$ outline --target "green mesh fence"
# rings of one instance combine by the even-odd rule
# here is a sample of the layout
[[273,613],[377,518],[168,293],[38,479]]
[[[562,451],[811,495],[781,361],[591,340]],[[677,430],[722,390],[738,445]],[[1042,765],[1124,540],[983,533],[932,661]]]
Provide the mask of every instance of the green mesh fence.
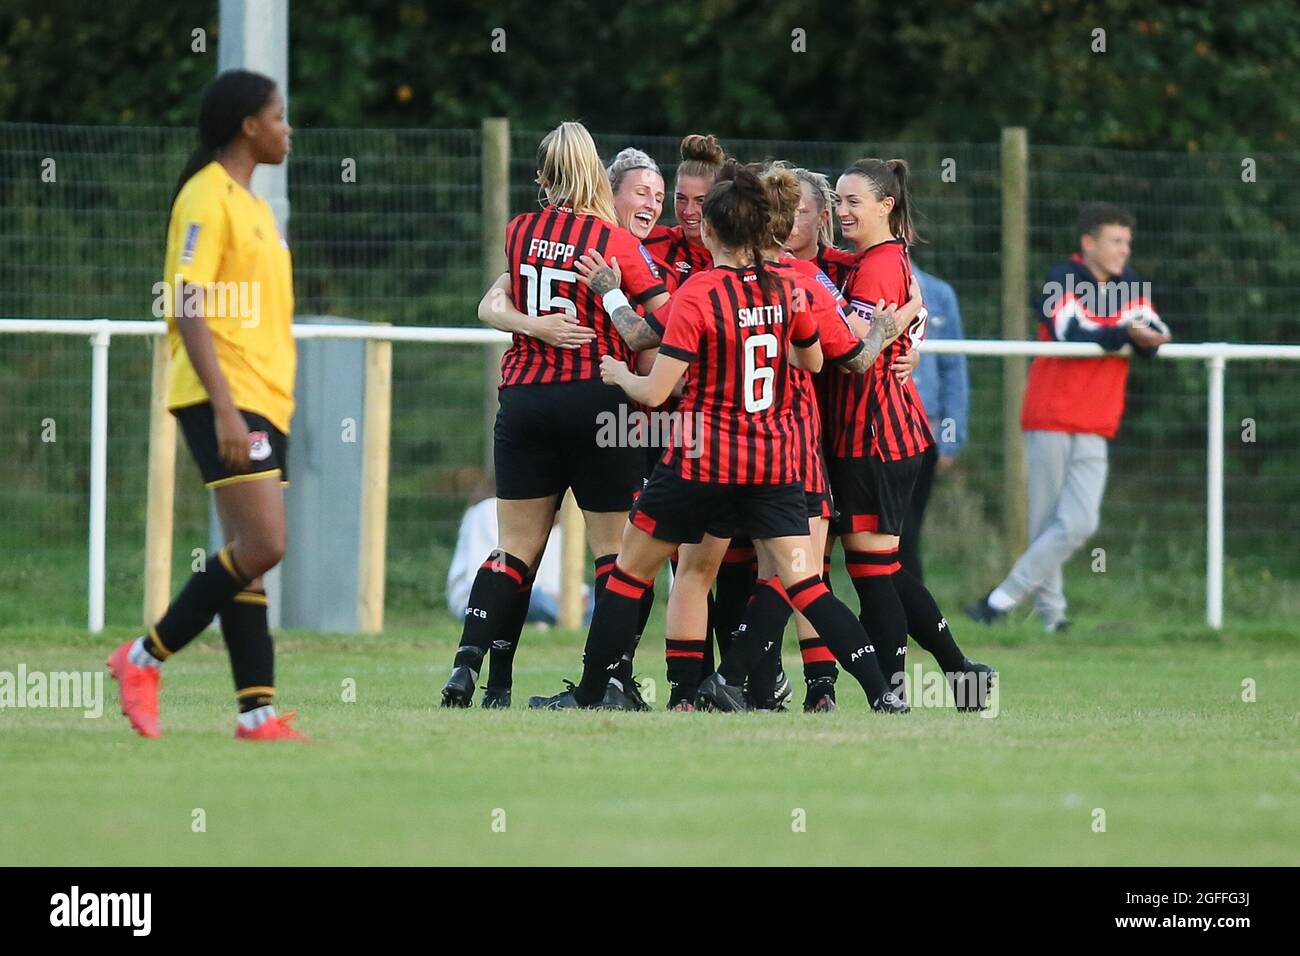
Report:
[[[1101,198],[1129,206],[1138,218],[1132,264],[1153,283],[1157,306],[1182,340],[1295,342],[1300,201],[1293,196],[1297,157],[1137,153],[1030,146],[1030,297],[1052,263],[1075,249],[1072,225],[1081,202]],[[288,172],[298,312],[401,325],[471,326],[482,285],[480,135],[478,131],[300,130]],[[168,203],[193,135],[189,130],[0,124],[0,316],[148,318],[161,265]],[[90,350],[82,338],[0,334],[0,431],[9,441],[0,461],[1,624],[80,623],[85,619]],[[484,471],[486,364],[478,346],[395,346],[388,580],[389,621],[412,624],[439,612],[459,515]],[[1168,606],[1195,619],[1202,602],[1205,477],[1205,370],[1196,362],[1135,363],[1125,424],[1115,444],[1102,529],[1089,547],[1106,548],[1109,569],[1166,596]],[[1300,427],[1290,409],[1300,372],[1292,362],[1230,363],[1226,379],[1228,614],[1300,613],[1294,586],[1300,568],[1291,536],[1300,522]],[[956,288],[968,337],[1001,337],[1001,160],[997,145],[806,143],[726,139],[727,150],[744,160],[778,157],[834,175],[860,155],[902,156],[911,162],[921,233],[916,260]],[[927,528],[927,554],[955,591],[988,587],[1002,571],[1001,360],[971,359],[970,439],[957,472],[939,484]],[[133,624],[140,614],[149,376],[147,343],[116,338],[111,348],[108,623]],[[206,545],[206,511],[198,475],[182,449],[177,473],[176,580],[188,571],[191,548]],[[542,132],[511,132],[511,213],[536,208],[535,149]],[[606,158],[632,144],[657,158],[669,183],[663,222],[671,223],[676,138],[599,134],[596,143]],[[1242,181],[1247,157],[1254,181]]]

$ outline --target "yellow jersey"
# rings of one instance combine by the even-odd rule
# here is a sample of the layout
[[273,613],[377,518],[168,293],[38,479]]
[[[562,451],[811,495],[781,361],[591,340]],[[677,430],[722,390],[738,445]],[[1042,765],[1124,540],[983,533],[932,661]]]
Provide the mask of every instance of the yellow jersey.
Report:
[[167,407],[172,410],[208,401],[208,396],[188,356],[175,321],[176,315],[204,317],[211,334],[215,353],[237,407],[263,416],[287,436],[294,406],[296,350],[291,328],[294,308],[291,255],[268,202],[237,183],[219,162],[213,161],[191,178],[182,188],[171,211],[166,248],[164,282],[171,362]]

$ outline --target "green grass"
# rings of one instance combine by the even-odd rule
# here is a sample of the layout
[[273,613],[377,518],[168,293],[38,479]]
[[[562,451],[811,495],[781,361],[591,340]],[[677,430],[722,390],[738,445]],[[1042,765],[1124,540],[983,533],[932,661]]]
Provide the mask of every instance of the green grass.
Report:
[[[1099,619],[1082,618],[1069,637],[1046,638],[1025,621],[982,634],[960,629],[970,650],[1002,671],[1000,714],[994,719],[921,708],[902,719],[873,716],[846,677],[839,714],[694,715],[443,711],[432,706],[458,633],[446,618],[425,631],[390,631],[380,638],[283,634],[277,668],[283,706],[298,708],[309,746],[236,743],[228,670],[219,639],[207,635],[167,666],[161,741],[138,739],[118,714],[111,680],[103,718],[90,720],[71,710],[0,710],[0,862],[11,865],[751,863],[762,864],[1295,864],[1300,861],[1300,768],[1296,755],[1300,652],[1283,620],[1245,625],[1222,635],[1147,618],[1118,631]],[[9,628],[0,638],[0,671],[92,669],[126,630],[94,638],[70,629]],[[576,676],[580,635],[529,629],[517,664],[516,697],[557,690],[561,676]],[[661,645],[648,639],[639,662],[665,700]],[[1256,681],[1258,702],[1240,699],[1245,678]],[[206,813],[206,832],[191,832],[194,809]],[[1094,808],[1105,809],[1106,832],[1093,832]],[[356,681],[356,703],[340,699],[347,678]],[[806,813],[806,832],[791,832],[796,808]],[[505,833],[491,828],[498,808],[505,813]]]

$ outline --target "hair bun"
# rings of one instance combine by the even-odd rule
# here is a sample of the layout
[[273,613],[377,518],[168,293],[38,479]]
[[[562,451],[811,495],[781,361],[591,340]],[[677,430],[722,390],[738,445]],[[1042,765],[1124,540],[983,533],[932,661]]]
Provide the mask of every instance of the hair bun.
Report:
[[681,140],[680,151],[682,161],[697,161],[719,166],[726,160],[726,154],[716,137],[711,134],[689,134]]

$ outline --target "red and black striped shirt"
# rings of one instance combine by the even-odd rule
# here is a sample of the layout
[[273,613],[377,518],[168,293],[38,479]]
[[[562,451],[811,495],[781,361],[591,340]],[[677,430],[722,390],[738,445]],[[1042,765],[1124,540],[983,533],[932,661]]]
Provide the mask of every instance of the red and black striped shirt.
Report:
[[772,289],[764,296],[753,267],[717,266],[684,285],[675,296],[659,353],[691,364],[679,411],[694,431],[691,447],[672,447],[662,460],[686,479],[716,484],[786,484],[800,481],[799,447],[793,409],[799,390],[791,378],[788,360],[790,345],[807,346],[818,340],[818,330],[808,308],[795,309],[796,285],[788,275],[772,275]]
[[670,227],[656,225],[644,241],[646,247],[665,275],[665,281],[670,291],[674,291],[692,274],[712,268],[713,263],[712,255],[705,246],[692,243],[687,239],[680,225]]
[[628,362],[633,354],[607,316],[597,296],[578,282],[572,263],[594,247],[606,260],[617,258],[621,273],[621,286],[633,304],[639,305],[667,291],[650,255],[630,232],[592,215],[577,213],[568,208],[551,205],[540,211],[515,217],[506,228],[506,254],[513,300],[519,310],[533,316],[565,311],[598,333],[592,341],[577,349],[560,349],[532,336],[516,334],[502,361],[502,388],[522,384],[545,384],[600,379],[600,358],[607,353]]
[[[870,454],[884,461],[902,460],[924,451],[934,442],[926,415],[910,377],[901,384],[890,366],[924,337],[926,316],[924,309],[902,334],[884,349],[867,376],[828,376],[827,414],[835,420],[827,425],[832,438],[828,449],[834,457],[863,457]],[[901,306],[910,299],[911,270],[904,240],[894,239],[871,246],[858,259],[846,283],[845,294],[850,306],[863,320],[869,320],[879,299]]]
[[[787,256],[771,266],[775,272],[789,275],[803,294],[802,300],[810,311],[817,326],[825,363],[822,375],[844,374],[830,366],[850,360],[865,347],[852,331],[841,305],[838,291],[830,280],[812,261]],[[798,389],[795,411],[796,430],[801,448],[801,476],[806,491],[815,494],[825,493],[828,489],[822,452],[822,426],[814,374],[802,369],[792,368],[791,375]]]
[[816,257],[811,261],[815,263],[821,271],[827,275],[838,289],[843,290],[847,279],[858,258],[858,253],[843,250],[833,246],[819,246]]

